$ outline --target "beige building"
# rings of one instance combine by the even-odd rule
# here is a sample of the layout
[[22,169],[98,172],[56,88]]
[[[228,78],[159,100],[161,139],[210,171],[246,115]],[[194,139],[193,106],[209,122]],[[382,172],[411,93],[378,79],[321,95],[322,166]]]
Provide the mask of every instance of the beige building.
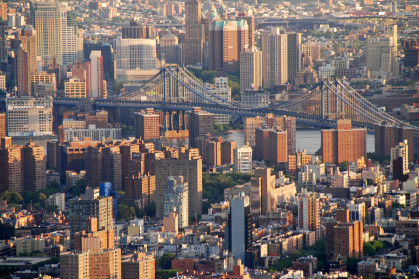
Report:
[[78,253],[68,252],[60,255],[60,279],[71,279],[94,278],[106,278],[119,279],[123,278],[121,270],[121,249],[113,249],[111,250],[105,250],[97,252],[88,252]]
[[234,164],[233,168],[235,172],[251,172],[252,170],[252,147],[247,145],[240,148],[238,147],[234,149]]
[[260,51],[254,50],[240,53],[240,91],[248,89],[254,89],[259,90],[262,86],[263,77],[262,66],[262,52]]
[[392,148],[391,149],[390,171],[390,173],[394,175],[395,169],[396,160],[400,160],[401,164],[399,164],[399,167],[401,167],[401,171],[403,175],[405,175],[409,173],[409,168],[408,163],[409,165],[408,154],[408,142],[409,141],[405,140],[404,141],[399,143],[399,144]]
[[86,98],[86,82],[84,81],[80,81],[80,79],[78,78],[71,78],[67,81],[65,81],[64,85],[65,97],[70,98]]
[[121,261],[122,273],[122,278],[127,279],[155,279],[155,259],[152,255],[147,255],[143,253],[136,254],[128,260]]
[[46,72],[41,72],[37,74],[31,74],[30,77],[31,92],[35,92],[34,91],[35,84],[53,84],[54,87],[56,87],[56,77],[54,73],[50,74],[49,74]]
[[254,177],[251,180],[251,203],[252,213],[256,215],[262,214],[266,214],[268,212],[274,211],[276,206],[276,202],[274,194],[275,186],[275,175],[271,175],[271,168],[256,168]]
[[16,145],[12,145],[12,137],[5,137],[1,139],[0,152],[0,191],[3,192],[8,190],[15,191],[19,193],[23,193],[23,177],[21,155],[21,146]]
[[86,122],[83,120],[65,119],[64,118],[62,125],[64,129],[82,129],[86,128]]
[[52,135],[52,124],[53,120],[52,113],[52,109],[53,105],[51,97],[34,98],[30,97],[26,97],[22,98],[6,98],[6,109],[8,136],[37,136]]
[[288,78],[292,80],[294,80],[296,77],[297,72],[299,72],[301,68],[301,34],[299,33],[294,32],[292,33],[288,33],[287,36],[288,66]]
[[371,73],[372,77],[385,76],[398,76],[399,69],[398,71],[399,64],[397,58],[397,25],[392,25],[388,26],[383,26],[383,35],[379,37],[368,38],[367,43],[367,59],[366,64],[367,68]]
[[287,34],[280,33],[280,28],[272,28],[270,33],[266,34],[262,36],[263,67],[263,86],[266,88],[271,88],[277,85],[282,84],[288,81],[288,39]]
[[202,161],[198,148],[189,148],[182,146],[179,150],[179,159],[164,159],[156,161],[156,170],[160,170],[156,174],[156,218],[162,218],[164,214],[164,209],[166,189],[166,183],[170,175],[171,176],[183,176],[185,181],[188,182],[189,200],[189,215],[194,216],[202,213]]
[[29,238],[19,238],[21,239],[16,239],[16,255],[26,254],[30,254],[29,255],[33,252],[37,251],[42,253],[46,245],[45,244],[45,239]]

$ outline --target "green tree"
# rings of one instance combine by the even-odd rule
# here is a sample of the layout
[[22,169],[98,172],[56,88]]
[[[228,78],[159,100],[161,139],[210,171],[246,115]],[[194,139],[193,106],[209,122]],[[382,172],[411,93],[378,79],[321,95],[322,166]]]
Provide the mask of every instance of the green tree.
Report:
[[160,259],[159,258],[159,263],[162,269],[171,269],[172,263],[171,265],[173,258],[174,260],[175,256],[173,253],[164,253]]
[[71,192],[73,196],[79,196],[85,192],[86,185],[86,181],[83,179],[81,179],[77,181],[76,186],[71,189]]
[[18,193],[14,191],[6,191],[0,194],[0,200],[5,200],[9,203],[7,204],[13,204],[20,205],[22,204],[24,200],[22,196]]
[[118,204],[117,209],[117,220],[126,222],[131,220],[135,218],[136,216],[136,214],[134,206],[130,206],[125,204]]
[[347,171],[349,166],[349,162],[348,161],[344,161],[339,165],[340,171]]
[[359,261],[361,261],[360,259],[354,258],[348,258],[347,261],[347,271],[351,274],[357,274],[357,265]]

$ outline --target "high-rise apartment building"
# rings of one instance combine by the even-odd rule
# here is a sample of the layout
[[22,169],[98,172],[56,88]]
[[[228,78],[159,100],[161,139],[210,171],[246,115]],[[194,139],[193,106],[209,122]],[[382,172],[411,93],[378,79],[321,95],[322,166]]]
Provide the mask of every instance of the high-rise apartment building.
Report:
[[279,28],[272,28],[271,32],[262,36],[263,67],[263,86],[266,88],[271,88],[277,85],[282,84],[288,81],[288,39],[287,34],[281,33]]
[[61,29],[62,61],[62,65],[69,65],[77,61],[79,53],[78,52],[78,41],[82,38],[78,37],[76,22],[75,18],[76,16],[75,11],[66,11],[66,7],[62,7],[61,16],[62,19],[61,24]]
[[157,51],[158,57],[163,64],[163,60],[166,64],[178,64],[180,65],[182,61],[181,54],[182,56],[181,49],[181,45],[179,45],[179,42],[178,37],[172,34],[165,34],[160,37],[159,43],[157,46]]
[[160,138],[160,128],[159,115],[153,111],[155,109],[150,108],[143,111],[134,113],[134,135],[136,138],[140,138],[147,141]]
[[[112,227],[113,209],[113,197],[102,197],[98,195],[86,195],[86,193],[79,198],[76,198],[69,201],[70,210],[70,230],[72,234],[85,230],[87,228],[89,217],[93,218],[97,218],[97,228],[101,229],[105,227],[110,228]],[[89,188],[85,191],[88,192]],[[91,187],[90,190],[94,190]]]
[[317,44],[317,42],[306,42],[302,44],[302,54],[304,54],[308,57],[309,57],[314,61],[319,60],[321,57],[321,50],[320,45]]
[[22,148],[22,160],[23,182],[24,180],[23,188],[25,191],[29,191],[33,192],[42,189],[46,188],[47,181],[46,180],[46,163],[47,159],[43,147],[35,145],[32,141],[28,141],[30,142]]
[[341,256],[347,258],[352,258],[363,259],[363,225],[362,221],[355,221],[351,222],[348,220],[349,214],[345,222],[341,221],[330,221],[326,223],[326,240],[327,238],[326,246],[327,256],[329,257],[332,255],[336,257]]
[[155,259],[152,255],[147,255],[144,253],[139,253],[127,260],[123,260],[121,263],[122,274],[122,278],[127,279],[155,279]]
[[407,180],[402,176],[406,176],[409,172],[408,149],[409,149],[407,140],[403,140],[405,141],[399,143],[399,144],[394,146],[391,150],[390,168],[390,172],[393,176],[393,178],[402,181]]
[[236,20],[246,20],[248,27],[248,34],[249,38],[248,39],[249,49],[253,48],[255,45],[255,20],[254,16],[250,15],[246,15],[246,13],[238,13],[238,15],[236,18]]
[[372,77],[381,76],[398,76],[399,69],[398,68],[399,63],[397,57],[397,25],[383,26],[383,35],[379,37],[369,38],[367,40],[367,60],[366,62],[367,70],[371,71]]
[[2,0],[0,3],[0,20],[3,21],[7,21],[8,19],[8,4],[3,2]]
[[268,114],[264,117],[245,118],[244,123],[244,142],[250,145],[255,145],[256,141],[255,132],[257,128],[265,127],[270,128],[279,128],[287,132],[287,142],[288,154],[294,154],[296,151],[296,118],[288,116],[273,116],[272,114]]
[[235,257],[240,259],[245,263],[245,255],[247,250],[251,247],[252,243],[252,235],[253,223],[251,210],[250,205],[250,200],[248,196],[241,196],[235,198],[231,200],[230,205],[230,212],[225,232],[225,246]]
[[4,113],[0,113],[0,139],[7,136],[7,130],[6,125],[7,123],[6,118],[6,114]]
[[299,196],[298,205],[298,228],[302,230],[309,231],[314,231],[316,235],[316,239],[320,239],[320,203],[318,199],[314,193],[304,193]]
[[185,3],[185,38],[182,42],[182,65],[194,65],[203,62],[203,46],[204,40],[203,35],[203,27],[201,21],[201,0],[187,0]]
[[62,22],[67,20],[62,17],[66,17],[66,13],[62,10],[60,1],[31,1],[30,16],[31,24],[35,29],[37,33],[37,48],[38,56],[42,57],[43,66],[46,67],[51,64],[54,57],[57,64],[62,65],[62,56],[63,52],[62,45],[63,40],[62,33]]
[[234,151],[234,164],[233,168],[235,172],[251,172],[252,170],[252,147],[247,145],[244,146],[239,148],[239,147],[235,148]]
[[215,21],[211,27],[210,32],[210,69],[215,70],[222,69],[226,71],[235,71],[240,70],[240,53],[246,51],[248,48],[248,33],[249,31],[247,21],[243,20],[238,20],[236,21]]
[[352,128],[351,120],[337,120],[337,129],[321,130],[322,144],[321,143],[322,151],[322,160],[329,163],[340,164],[345,161],[353,162],[362,157],[366,158],[366,128]]
[[0,20],[0,61],[6,61],[8,56],[6,45],[7,40],[6,35],[8,27],[8,22],[4,20]]
[[292,80],[295,80],[298,72],[301,70],[301,34],[299,33],[287,33],[287,37],[288,65],[288,78]]
[[88,185],[92,187],[98,187],[100,182],[110,182],[115,190],[122,190],[122,160],[119,147],[117,146],[103,146],[99,145],[94,147],[92,146],[87,148],[85,159],[86,180]]
[[248,89],[253,89],[257,90],[261,89],[262,85],[263,85],[262,81],[263,77],[262,64],[262,52],[257,50],[251,50],[240,53],[240,90],[242,91]]
[[255,159],[266,161],[274,164],[280,162],[286,162],[288,154],[287,141],[287,132],[282,130],[273,129],[267,128],[256,128]]
[[1,137],[0,154],[0,193],[8,190],[15,191],[19,193],[23,193],[23,182],[22,165],[21,150],[21,146],[12,145],[12,137]]
[[203,111],[198,107],[194,107],[192,112],[189,115],[189,145],[192,147],[197,147],[196,142],[195,142],[197,138],[202,137],[213,134],[214,132],[215,117],[214,114],[204,111]]
[[29,136],[48,135],[52,135],[52,123],[53,119],[52,114],[52,109],[53,105],[51,97],[40,97],[38,98],[26,97],[20,98],[6,98],[6,107],[7,129],[8,136]]
[[[209,93],[205,92],[204,95],[207,99],[212,100],[218,102],[231,102],[231,89],[228,84],[228,78],[225,76],[218,76],[220,77],[215,77],[214,82],[214,84],[210,84],[208,90],[207,88],[208,92]],[[226,125],[230,123],[231,115],[225,114],[215,114],[214,117],[214,124],[226,124]]]
[[164,216],[169,216],[170,212],[175,211],[178,213],[178,228],[186,228],[189,224],[189,203],[188,182],[185,182],[183,176],[170,176],[166,183],[166,191],[164,207]]
[[166,189],[166,183],[169,176],[184,176],[184,181],[188,183],[189,201],[189,216],[193,216],[202,214],[202,161],[198,148],[189,148],[182,146],[179,150],[179,158],[167,159],[163,159],[156,161],[155,166],[158,171],[156,174],[156,217],[162,218],[164,214],[164,208]]
[[121,267],[121,249],[112,249],[110,250],[106,250],[94,252],[85,252],[81,253],[71,252],[62,253],[60,256],[60,278],[66,279],[83,278],[109,278],[120,279],[122,278]]
[[28,96],[32,95],[31,84],[31,74],[37,74],[38,70],[37,65],[37,38],[35,29],[31,25],[27,25],[23,27],[19,37],[20,44],[19,48],[17,52],[16,65],[16,74],[17,92],[19,96]]
[[87,85],[86,83],[87,96],[90,98],[106,98],[106,90],[107,92],[106,84],[106,80],[104,80],[103,75],[104,71],[103,66],[103,58],[101,55],[101,51],[93,50],[90,55],[90,62],[86,66],[86,72],[87,76],[86,79]]
[[253,214],[257,216],[260,214],[265,214],[272,211],[275,211],[276,207],[276,198],[274,194],[275,186],[275,175],[271,175],[271,168],[256,168],[254,176],[251,180],[251,209]]
[[137,173],[138,174],[133,174],[125,178],[125,198],[131,200],[139,201],[140,207],[143,208],[146,206],[150,206],[153,202],[156,203],[156,176],[152,175]]
[[387,156],[391,156],[391,150],[394,146],[400,142],[407,140],[408,148],[408,162],[413,162],[414,146],[413,133],[413,129],[406,127],[400,127],[389,125],[383,124],[381,125],[375,125],[375,153]]

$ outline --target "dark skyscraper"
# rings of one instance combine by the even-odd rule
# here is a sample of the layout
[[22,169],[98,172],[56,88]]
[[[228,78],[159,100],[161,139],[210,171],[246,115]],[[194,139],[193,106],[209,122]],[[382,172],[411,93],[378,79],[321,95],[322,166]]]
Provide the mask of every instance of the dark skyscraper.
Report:
[[182,42],[182,57],[184,65],[191,65],[199,63],[202,63],[203,53],[203,27],[201,21],[201,0],[187,0],[185,4],[186,15],[185,16],[185,30],[186,28],[185,38]]
[[375,125],[375,153],[382,155],[389,156],[391,155],[391,149],[400,142],[407,140],[408,148],[408,163],[413,161],[414,148],[413,133],[413,129],[405,127],[399,127],[383,124],[381,125]]
[[214,134],[214,114],[202,110],[198,107],[194,107],[192,112],[189,116],[189,145],[192,147],[197,147],[195,142],[196,138],[205,136],[209,134]]

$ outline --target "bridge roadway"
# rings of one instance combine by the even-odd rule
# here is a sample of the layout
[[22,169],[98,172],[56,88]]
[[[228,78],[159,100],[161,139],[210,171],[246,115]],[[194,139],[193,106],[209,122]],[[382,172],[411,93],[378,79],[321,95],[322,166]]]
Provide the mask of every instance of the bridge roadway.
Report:
[[[221,105],[209,103],[185,103],[180,102],[178,103],[141,101],[123,100],[97,99],[92,102],[94,107],[98,108],[119,109],[130,108],[143,109],[152,107],[157,110],[168,110],[191,111],[193,107],[200,107],[206,111],[218,114],[227,114],[248,117],[264,116],[268,113],[271,113],[275,115],[286,115],[296,117],[297,123],[319,128],[336,128],[336,121],[334,120],[325,119],[318,115],[312,115],[281,109],[273,109],[259,108],[245,109],[238,107],[223,106]],[[85,100],[72,98],[61,98],[59,99],[54,99],[54,105],[75,106],[85,104]],[[369,133],[373,132],[374,128],[372,124],[353,121],[353,125],[356,127],[366,127]]]

